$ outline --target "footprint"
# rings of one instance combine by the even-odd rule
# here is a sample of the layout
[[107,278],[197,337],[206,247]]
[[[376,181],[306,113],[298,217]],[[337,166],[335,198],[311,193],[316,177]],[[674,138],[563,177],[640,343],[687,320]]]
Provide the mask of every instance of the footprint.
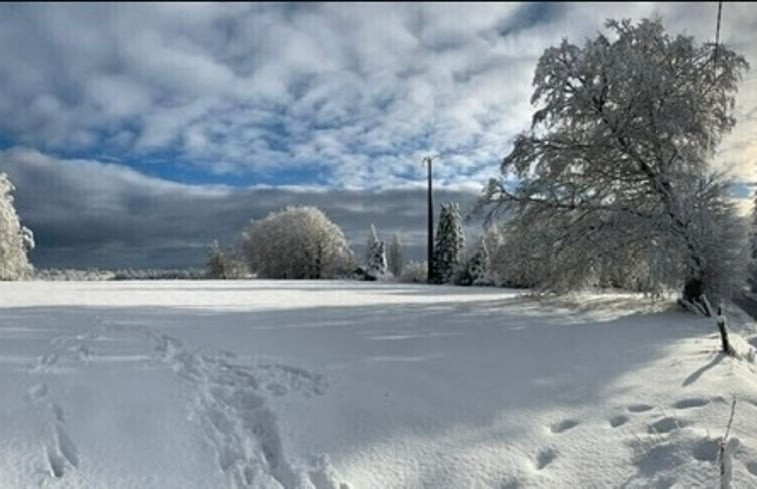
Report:
[[77,467],[79,462],[78,451],[74,443],[60,424],[57,424],[55,428],[57,445],[60,453],[72,466]]
[[747,471],[752,475],[757,477],[757,462],[749,462],[745,464]]
[[537,455],[536,460],[536,466],[537,470],[541,470],[551,463],[557,456],[557,452],[551,448],[541,450]]
[[521,488],[521,484],[519,480],[517,479],[511,479],[511,480],[504,482],[502,486],[501,485],[501,489],[519,489]]
[[567,419],[557,423],[553,424],[550,429],[552,433],[561,433],[571,429],[578,425],[579,421],[572,419]]
[[65,414],[61,406],[55,403],[54,403],[50,406],[56,421],[56,422],[61,424],[64,423],[65,419]]
[[624,415],[618,415],[611,418],[610,418],[609,422],[611,426],[611,427],[615,428],[620,426],[624,424],[629,421],[628,417]]
[[43,370],[56,364],[58,360],[58,354],[53,352],[38,357],[34,370],[37,371]]
[[675,477],[664,477],[657,481],[655,485],[655,489],[671,489],[676,486],[677,480]]
[[52,446],[48,446],[46,450],[48,462],[50,467],[51,474],[56,478],[61,478],[64,474],[64,467],[65,463],[63,458]]
[[686,425],[684,422],[673,417],[665,417],[655,422],[649,426],[648,431],[653,434],[667,433],[680,428]]
[[643,404],[635,404],[628,406],[628,410],[631,412],[636,413],[645,412],[650,410],[653,409],[653,406],[646,404],[641,403]]
[[710,401],[708,399],[698,398],[692,398],[688,399],[684,399],[680,400],[673,404],[673,407],[680,409],[686,409],[700,407],[707,405]]
[[41,384],[37,384],[29,388],[26,396],[28,400],[35,403],[40,401],[44,399],[47,394],[48,389],[45,383]]
[[692,451],[692,455],[696,460],[708,462],[716,462],[719,454],[719,445],[716,440],[704,439],[695,445]]

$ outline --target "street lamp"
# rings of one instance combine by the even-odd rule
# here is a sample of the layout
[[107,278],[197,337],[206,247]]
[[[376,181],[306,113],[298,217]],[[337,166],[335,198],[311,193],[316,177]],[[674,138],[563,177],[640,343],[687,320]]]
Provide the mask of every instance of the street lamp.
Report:
[[440,156],[438,155],[433,156],[427,156],[423,158],[422,163],[427,165],[428,171],[427,202],[428,202],[427,233],[427,282],[431,283],[433,279],[433,270],[434,266],[433,261],[433,207],[432,184],[432,161]]

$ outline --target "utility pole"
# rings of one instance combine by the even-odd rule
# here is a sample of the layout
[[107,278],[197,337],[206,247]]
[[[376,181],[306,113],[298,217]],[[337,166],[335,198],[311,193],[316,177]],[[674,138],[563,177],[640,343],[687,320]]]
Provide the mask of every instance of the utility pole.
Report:
[[428,172],[427,201],[428,205],[427,230],[427,282],[431,283],[433,279],[433,271],[434,267],[433,260],[433,206],[432,183],[432,161],[438,157],[438,155],[433,156],[427,156],[423,158],[423,164],[427,164]]

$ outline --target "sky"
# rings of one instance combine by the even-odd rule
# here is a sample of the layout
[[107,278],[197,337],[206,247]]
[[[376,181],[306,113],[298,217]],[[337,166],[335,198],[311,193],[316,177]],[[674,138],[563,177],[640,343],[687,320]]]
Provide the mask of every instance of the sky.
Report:
[[[423,155],[441,154],[434,167],[438,201],[455,200],[468,207],[511,147],[514,136],[528,127],[534,108],[529,102],[535,65],[544,50],[565,38],[579,44],[603,30],[604,20],[660,15],[670,34],[691,34],[700,42],[714,40],[717,3],[499,3],[323,4],[312,3],[0,4],[0,168],[14,181],[17,208],[25,224],[35,232],[38,245],[30,257],[38,267],[123,268],[202,266],[211,240],[230,244],[248,222],[286,205],[319,205],[359,249],[372,222],[387,241],[395,231],[403,236],[411,258],[423,257],[425,210]],[[721,41],[746,57],[753,67],[741,85],[735,113],[739,124],[718,150],[717,163],[734,177],[745,210],[757,170],[757,9],[747,3],[723,4]]]

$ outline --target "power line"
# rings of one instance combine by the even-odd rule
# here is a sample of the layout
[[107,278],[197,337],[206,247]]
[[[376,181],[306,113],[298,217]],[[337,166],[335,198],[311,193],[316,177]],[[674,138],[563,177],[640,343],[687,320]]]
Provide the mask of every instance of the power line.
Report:
[[[722,0],[718,2],[718,8],[716,24],[716,32],[714,48],[713,59],[713,84],[715,84],[717,79],[717,63],[720,32],[722,13]],[[712,157],[711,146],[711,135],[708,131],[706,151],[709,156]]]
[[713,62],[713,68],[715,71],[716,67],[717,61],[720,32],[722,13],[722,1],[718,1],[718,8],[716,26],[716,31],[714,51]]

